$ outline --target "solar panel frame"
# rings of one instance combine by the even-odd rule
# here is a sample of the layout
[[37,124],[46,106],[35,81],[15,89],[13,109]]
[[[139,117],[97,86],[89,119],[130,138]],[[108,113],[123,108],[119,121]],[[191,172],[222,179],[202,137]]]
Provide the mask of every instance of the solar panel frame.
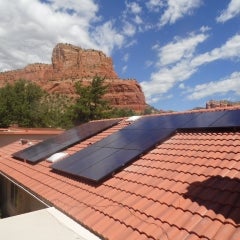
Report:
[[81,125],[66,131],[65,132],[54,137],[48,139],[30,147],[19,151],[14,153],[13,156],[18,159],[25,160],[32,163],[35,163],[48,157],[53,154],[81,141],[82,141],[104,130],[117,124],[121,119],[109,119],[111,120],[97,121],[85,123]]

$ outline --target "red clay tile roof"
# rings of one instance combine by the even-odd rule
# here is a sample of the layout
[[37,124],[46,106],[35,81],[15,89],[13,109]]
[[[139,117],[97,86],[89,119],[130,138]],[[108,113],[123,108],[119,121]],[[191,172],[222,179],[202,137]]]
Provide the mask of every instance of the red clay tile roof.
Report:
[[[240,131],[226,129],[219,132],[196,131],[178,132],[173,136],[103,183],[98,186],[90,185],[80,180],[58,174],[50,170],[50,164],[46,161],[33,165],[12,159],[11,154],[25,147],[17,142],[0,149],[0,171],[19,183],[46,202],[62,211],[101,237],[108,239],[152,239],[167,240],[220,239],[240,239]],[[128,123],[123,120],[120,124],[68,149],[67,152],[71,154],[120,129]]]

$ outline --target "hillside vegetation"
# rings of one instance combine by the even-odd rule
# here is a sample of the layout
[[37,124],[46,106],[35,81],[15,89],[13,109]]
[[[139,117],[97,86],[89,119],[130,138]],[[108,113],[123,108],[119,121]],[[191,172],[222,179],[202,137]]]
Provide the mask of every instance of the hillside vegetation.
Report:
[[93,77],[90,85],[86,86],[80,81],[75,84],[75,88],[77,95],[76,99],[67,97],[66,95],[54,93],[50,94],[34,83],[23,79],[18,80],[12,84],[8,84],[4,87],[0,89],[0,127],[8,127],[12,125],[16,125],[22,127],[55,127],[68,128],[78,124],[92,120],[107,118],[128,116],[135,115],[134,111],[126,109],[119,109],[111,107],[108,102],[102,98],[107,91],[108,86],[104,82],[104,78],[98,77]]

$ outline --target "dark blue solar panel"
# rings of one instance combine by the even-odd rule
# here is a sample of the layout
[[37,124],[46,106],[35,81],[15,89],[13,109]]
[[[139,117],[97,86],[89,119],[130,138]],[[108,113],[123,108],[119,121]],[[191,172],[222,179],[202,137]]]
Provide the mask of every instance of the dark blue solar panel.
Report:
[[103,158],[94,165],[93,165],[87,169],[86,169],[78,174],[83,178],[93,181],[97,182],[102,180],[110,175],[111,175],[116,171],[120,169],[127,164],[128,164],[135,159],[142,153],[140,152],[142,151],[136,150],[117,149],[115,153],[105,158]]
[[160,141],[168,136],[173,132],[176,130],[173,128],[161,129],[157,129],[149,131],[149,129],[130,129],[126,128],[125,130],[120,130],[120,131],[113,134],[103,140],[96,143],[92,146],[103,147],[113,148],[126,149],[144,149],[149,147],[154,146],[155,143]]
[[54,163],[51,167],[56,170],[58,170],[72,175],[81,177],[90,180],[95,181],[99,181],[107,176],[113,172],[117,170],[137,157],[141,154],[141,150],[125,149],[104,148],[100,148],[96,151],[95,147],[90,146],[89,148],[94,151],[87,156],[83,157],[81,151],[71,156],[67,159]]
[[140,119],[135,123],[129,126],[122,130],[135,129],[144,129],[144,130],[168,128],[181,128],[185,126],[186,124],[199,115],[199,113],[191,113],[187,114],[171,114],[167,115],[151,116]]
[[240,127],[240,110],[233,110],[235,111],[230,110],[229,111],[225,111],[225,114],[210,125],[212,127]]
[[100,181],[113,172],[116,171],[123,166],[129,163],[135,159],[141,154],[145,152],[153,147],[158,143],[166,139],[175,129],[155,129],[151,131],[148,129],[130,129],[127,127],[94,144],[85,149],[80,151],[69,157],[61,161],[54,163],[51,167],[55,170],[61,171],[67,173],[80,177],[94,181]]
[[142,153],[147,151],[152,148],[157,144],[161,143],[175,132],[175,129],[171,128],[166,128],[168,129],[160,129],[155,131],[149,132],[142,132],[144,133],[135,140],[137,141],[134,141],[125,146],[125,149],[137,149],[142,150]]
[[28,161],[34,163],[46,158],[47,157],[72,145],[78,142],[86,139],[118,123],[119,119],[118,120],[114,119],[115,120],[108,120],[91,122],[80,125],[54,137],[46,140],[35,145],[15,153],[12,155],[16,158]]
[[72,174],[77,176],[83,172],[87,169],[103,159],[115,153],[119,149],[114,149],[98,148],[91,146],[87,149],[91,151],[86,155],[85,156],[86,152],[84,151],[80,151],[73,155],[64,160],[54,163],[51,167],[55,169],[56,170],[60,170],[60,171],[64,169],[64,172]]
[[188,128],[206,128],[210,126],[225,114],[225,112],[223,111],[216,111],[212,112],[205,112],[199,113],[182,128],[190,129]]
[[161,116],[153,116],[145,117],[128,126],[83,150],[82,150],[67,158],[52,165],[51,167],[56,170],[96,182],[102,180],[125,165],[133,161],[143,153],[153,148],[157,144],[162,142],[172,134],[179,128],[183,129],[196,128],[206,128],[232,126],[240,126],[240,110],[235,111],[221,111],[181,114],[173,114]]

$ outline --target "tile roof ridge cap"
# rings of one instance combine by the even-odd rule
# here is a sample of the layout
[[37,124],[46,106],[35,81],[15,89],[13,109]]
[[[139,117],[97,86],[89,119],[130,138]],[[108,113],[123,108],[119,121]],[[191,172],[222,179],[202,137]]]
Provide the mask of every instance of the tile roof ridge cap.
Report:
[[202,108],[204,109],[190,110],[182,111],[166,112],[158,113],[154,114],[142,115],[142,117],[161,116],[173,115],[180,114],[198,113],[207,112],[215,112],[219,111],[236,110],[240,110],[240,107],[239,106],[235,106],[233,107],[221,107],[208,109]]
[[120,121],[124,119],[127,119],[129,117],[115,117],[111,118],[105,118],[101,119],[91,120],[88,122],[98,122],[110,120],[119,120]]
[[64,131],[64,129],[60,129],[42,128],[13,128],[9,127],[11,128],[1,128],[0,131],[1,133],[18,134],[34,134],[36,133],[41,135],[42,134],[49,134],[60,133]]
[[193,110],[189,112],[216,112],[220,111],[235,110],[240,110],[240,107],[218,107],[216,108],[203,109],[197,110]]

